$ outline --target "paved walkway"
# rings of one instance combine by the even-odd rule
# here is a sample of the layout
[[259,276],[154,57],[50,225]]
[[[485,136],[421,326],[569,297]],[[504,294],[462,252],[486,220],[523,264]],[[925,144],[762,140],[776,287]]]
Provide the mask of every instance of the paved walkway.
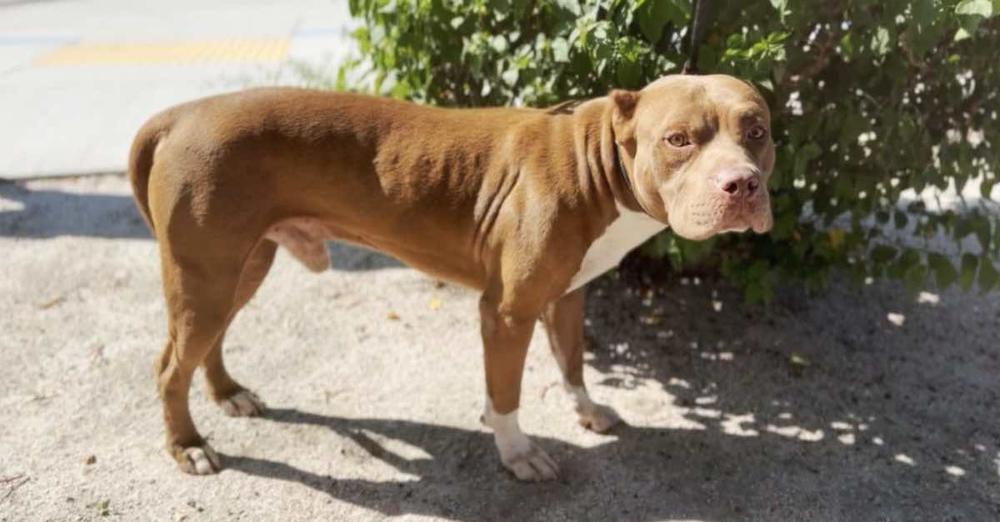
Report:
[[322,0],[281,1],[271,0],[175,0],[167,3],[144,0],[0,0],[0,179],[123,171],[132,136],[142,122],[156,111],[185,100],[260,83],[295,83],[289,65],[295,63],[334,66],[349,49],[349,16],[346,1]]
[[235,377],[259,393],[271,408],[263,418],[228,418],[209,401],[199,375],[190,401],[195,422],[223,457],[226,469],[215,477],[193,477],[180,473],[163,449],[163,425],[151,369],[166,336],[157,253],[121,175],[0,184],[0,521],[84,520],[291,521],[740,521],[996,521],[1000,512],[1000,363],[996,344],[1000,294],[927,293],[910,297],[896,285],[876,283],[854,293],[838,283],[821,295],[782,290],[770,309],[744,308],[736,291],[709,281],[680,280],[639,291],[614,277],[591,283],[586,318],[592,349],[587,353],[586,374],[593,397],[614,407],[629,424],[602,436],[577,426],[541,329],[536,327],[524,377],[521,423],[563,467],[561,482],[520,485],[498,464],[491,435],[479,423],[484,393],[476,294],[450,286],[442,286],[382,256],[332,243],[333,270],[314,275],[281,251],[264,285],[226,334],[226,361]]

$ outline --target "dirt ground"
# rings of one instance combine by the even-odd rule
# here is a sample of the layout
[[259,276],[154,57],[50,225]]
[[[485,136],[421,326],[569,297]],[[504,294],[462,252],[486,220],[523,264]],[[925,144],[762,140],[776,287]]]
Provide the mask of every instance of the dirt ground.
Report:
[[236,321],[227,338],[226,351],[232,374],[259,393],[271,408],[263,418],[227,418],[196,385],[191,401],[196,423],[223,457],[226,470],[208,478],[181,474],[162,448],[162,427],[151,367],[166,334],[155,247],[133,207],[124,178],[104,177],[0,185],[0,520],[411,520],[992,521],[1000,519],[1000,294],[924,293],[915,297],[888,283],[855,290],[838,284],[818,297],[783,289],[772,307],[744,309],[732,288],[697,279],[671,281],[648,292],[610,276],[591,285],[587,324],[593,341],[587,373],[594,397],[615,407],[628,423],[609,435],[595,435],[576,425],[540,328],[536,331],[525,376],[522,423],[562,465],[561,482],[521,485],[500,467],[489,435],[478,422],[484,391],[474,294],[430,280],[380,255],[332,245],[334,267],[317,277],[282,253],[260,293]]

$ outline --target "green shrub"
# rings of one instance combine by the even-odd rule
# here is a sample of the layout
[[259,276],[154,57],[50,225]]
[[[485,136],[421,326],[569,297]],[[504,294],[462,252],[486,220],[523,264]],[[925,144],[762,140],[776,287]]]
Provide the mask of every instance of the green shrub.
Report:
[[[999,203],[989,198],[997,179],[1000,43],[999,0],[853,0],[772,0],[768,2],[714,2],[700,51],[699,70],[732,74],[756,83],[772,107],[778,161],[770,184],[776,224],[769,236],[729,235],[696,244],[665,233],[648,243],[646,251],[682,268],[692,263],[713,266],[744,288],[748,301],[768,300],[777,279],[799,278],[810,288],[822,288],[834,268],[859,281],[886,276],[903,280],[914,291],[934,279],[940,288],[956,283],[986,291],[1000,284],[994,262],[1000,255]],[[678,72],[686,57],[686,32],[692,9],[690,0],[350,0],[351,13],[364,21],[355,34],[367,72],[367,90],[444,106],[545,105],[568,99],[603,96],[613,87],[637,88],[662,75]],[[965,188],[968,182],[981,183],[979,198],[958,198],[958,205],[929,205],[903,190]]]

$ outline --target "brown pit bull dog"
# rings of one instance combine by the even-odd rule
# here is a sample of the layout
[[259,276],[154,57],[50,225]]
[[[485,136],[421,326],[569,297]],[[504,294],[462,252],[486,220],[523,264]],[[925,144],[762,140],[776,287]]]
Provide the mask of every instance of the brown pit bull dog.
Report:
[[213,97],[177,106],[152,118],[139,132],[132,147],[129,171],[137,203],[159,243],[169,336],[156,368],[169,450],[183,471],[205,475],[221,469],[218,457],[196,430],[187,404],[193,371],[202,365],[210,394],[229,416],[257,415],[264,409],[258,397],[233,379],[224,367],[222,345],[226,328],[264,280],[279,244],[316,272],[330,266],[323,240],[340,240],[385,252],[420,270],[478,290],[486,377],[485,423],[493,429],[502,464],[522,480],[549,480],[557,476],[558,465],[520,430],[517,418],[523,365],[535,322],[541,319],[582,425],[600,433],[620,420],[613,410],[590,400],[583,382],[583,285],[615,265],[629,251],[669,225],[680,236],[699,240],[725,231],[768,231],[772,221],[766,183],[775,159],[767,104],[750,85],[729,76],[668,76],[638,91],[614,90],[606,97],[544,109],[441,109],[379,98],[287,88],[260,89]]

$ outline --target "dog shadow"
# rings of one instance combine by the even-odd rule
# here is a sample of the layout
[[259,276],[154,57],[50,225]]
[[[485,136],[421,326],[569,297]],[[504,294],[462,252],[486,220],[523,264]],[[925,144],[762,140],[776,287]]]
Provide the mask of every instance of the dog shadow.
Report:
[[[652,419],[643,426],[617,426],[611,434],[579,444],[540,436],[535,439],[561,464],[561,479],[552,483],[520,484],[499,465],[490,432],[395,419],[348,418],[290,409],[271,409],[263,418],[281,424],[321,426],[354,443],[355,450],[410,477],[396,480],[332,478],[267,458],[225,455],[226,468],[245,474],[302,484],[328,496],[390,516],[413,514],[463,521],[492,520],[621,520],[704,519],[718,521],[781,520],[991,520],[999,513],[997,464],[1000,460],[993,397],[971,393],[964,384],[938,385],[933,370],[914,375],[906,365],[941,367],[932,357],[948,343],[963,356],[983,352],[984,342],[962,333],[930,339],[918,350],[896,332],[869,334],[877,349],[852,341],[854,335],[867,335],[868,326],[850,326],[848,317],[822,325],[813,346],[782,347],[810,332],[794,331],[791,321],[820,323],[798,295],[784,296],[770,313],[733,312],[722,325],[708,320],[708,314],[678,313],[651,326],[646,313],[662,304],[682,311],[721,300],[728,306],[739,297],[705,287],[670,285],[666,293],[649,297],[646,289],[634,292],[607,278],[594,284],[586,315],[594,346],[587,363],[600,371],[603,386],[619,389],[619,401],[639,387],[659,387],[662,402],[650,402],[648,396],[628,406]],[[951,321],[961,327],[963,302],[926,309],[907,305],[893,292],[876,296],[834,292],[813,309],[901,307],[914,322]],[[427,456],[409,459],[391,451],[387,438],[421,449]],[[731,341],[727,346],[709,340],[709,333]],[[910,363],[899,362],[902,350],[914,358]],[[838,342],[843,356],[828,356]],[[570,412],[552,422],[572,422]],[[944,396],[928,398],[925,386]],[[666,340],[656,332],[675,331]],[[748,346],[732,341],[741,337]]]
[[[23,184],[0,181],[0,236],[34,239],[48,239],[67,236],[113,239],[144,240],[153,239],[131,196],[114,194],[72,192],[28,187]],[[398,260],[377,252],[345,243],[326,242],[331,261],[331,269],[341,271],[363,271],[405,267]]]
[[[671,465],[672,455],[685,453],[683,438],[668,438],[669,430],[618,426],[606,443],[589,449],[546,437],[535,438],[561,465],[561,478],[554,482],[530,484],[518,482],[501,467],[495,453],[492,435],[486,432],[395,419],[347,418],[288,409],[274,409],[265,413],[264,419],[280,423],[322,426],[352,441],[368,455],[403,473],[418,477],[414,480],[384,481],[333,478],[268,459],[223,454],[226,469],[255,476],[298,483],[335,498],[391,516],[417,514],[456,520],[548,520],[553,513],[563,512],[572,519],[594,519],[593,507],[581,512],[578,508],[601,502],[601,498],[615,502],[612,519],[651,519],[665,515],[652,510],[642,515],[647,500],[679,484],[702,481],[703,468]],[[408,459],[396,454],[376,440],[389,438],[422,449],[430,458]],[[651,440],[660,440],[652,453],[633,451]],[[647,477],[642,491],[633,488],[638,477]],[[676,507],[669,512],[675,514],[683,510]]]
[[125,239],[152,239],[150,234],[131,197],[123,195],[96,193],[82,193],[26,187],[23,183],[0,182],[0,236],[36,239],[47,239],[66,236]]

